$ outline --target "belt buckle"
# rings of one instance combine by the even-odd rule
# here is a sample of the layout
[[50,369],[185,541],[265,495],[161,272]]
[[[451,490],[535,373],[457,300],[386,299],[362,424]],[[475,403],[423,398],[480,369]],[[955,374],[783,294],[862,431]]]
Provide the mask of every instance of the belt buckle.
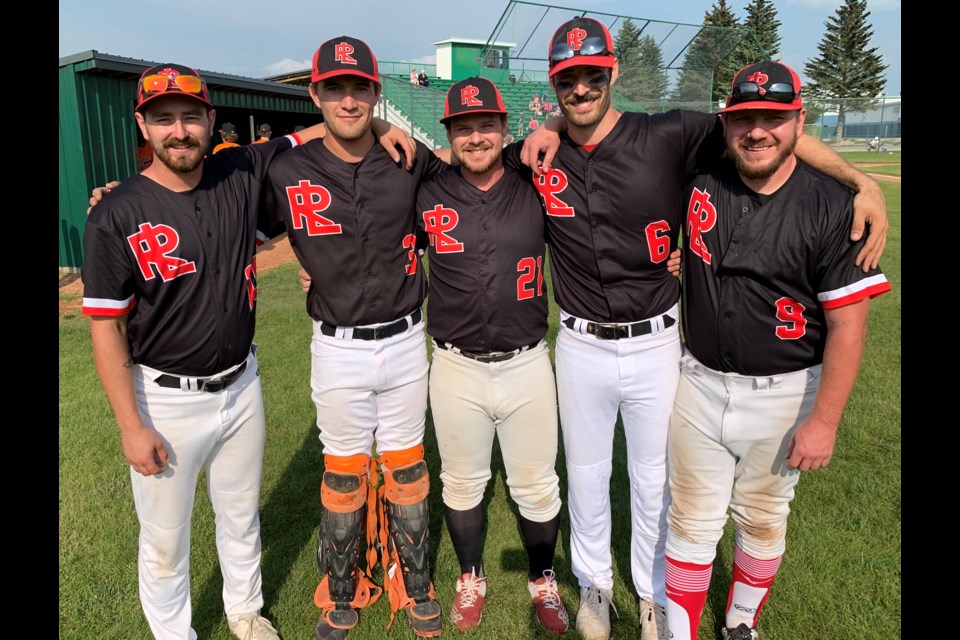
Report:
[[594,334],[596,338],[603,340],[615,340],[624,339],[629,337],[629,326],[627,325],[612,323],[594,323],[595,329]]
[[212,392],[214,393],[222,391],[226,386],[226,379],[219,379],[217,380],[206,380],[202,382],[199,387],[199,391],[204,392]]

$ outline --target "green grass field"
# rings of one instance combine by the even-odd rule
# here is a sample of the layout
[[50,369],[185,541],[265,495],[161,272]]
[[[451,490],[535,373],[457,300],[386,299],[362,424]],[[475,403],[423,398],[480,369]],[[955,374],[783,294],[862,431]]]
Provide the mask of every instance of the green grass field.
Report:
[[[894,290],[872,303],[867,349],[861,373],[841,426],[835,455],[829,468],[803,475],[793,505],[786,555],[759,627],[762,640],[789,640],[810,638],[881,639],[901,637],[901,430],[901,245],[900,184],[883,183],[891,225],[883,266]],[[72,313],[60,322],[59,486],[60,532],[59,580],[60,598],[59,637],[65,640],[128,640],[151,637],[139,606],[136,569],[137,527],[126,466],[111,411],[92,364],[88,319]],[[310,638],[317,615],[311,596],[319,578],[315,563],[322,461],[309,391],[309,343],[311,327],[297,283],[294,263],[260,275],[258,338],[268,425],[261,508],[265,611],[287,640]],[[504,640],[549,637],[537,629],[526,589],[526,559],[516,524],[516,510],[507,499],[501,463],[495,454],[495,477],[488,491],[488,533],[484,558],[489,585],[482,627],[468,638]],[[213,518],[201,479],[193,522],[192,593],[195,628],[200,639],[232,639],[222,612],[220,575],[214,548]],[[613,617],[613,639],[638,638],[637,606],[630,579],[628,488],[621,430],[613,477],[615,602],[620,618]],[[436,591],[444,609],[448,613],[458,568],[443,522],[439,490],[439,461],[428,415],[426,447],[433,479],[431,535]],[[700,638],[715,639],[726,601],[732,551],[730,526],[720,546]],[[351,638],[358,640],[414,637],[401,619],[387,632],[388,606],[385,599],[364,612]],[[578,603],[578,588],[569,568],[568,523],[565,514],[555,563],[562,594],[573,619]],[[552,304],[550,342],[556,337],[557,311]],[[565,496],[563,450],[557,463]],[[448,625],[444,638],[460,635]]]

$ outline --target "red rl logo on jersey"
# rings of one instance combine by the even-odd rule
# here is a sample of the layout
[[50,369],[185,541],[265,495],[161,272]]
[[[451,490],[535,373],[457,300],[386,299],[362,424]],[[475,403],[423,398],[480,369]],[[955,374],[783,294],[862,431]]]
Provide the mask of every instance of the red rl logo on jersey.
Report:
[[568,179],[563,172],[552,167],[548,173],[534,176],[534,183],[537,190],[543,199],[547,215],[562,217],[571,217],[575,215],[574,209],[556,195],[567,187]]
[[332,199],[330,192],[322,186],[312,184],[307,180],[300,180],[296,186],[285,189],[291,214],[293,228],[297,230],[306,229],[307,236],[316,236],[342,233],[341,225],[319,214],[330,206]]
[[465,246],[447,233],[459,224],[459,214],[453,209],[446,208],[438,203],[433,210],[423,211],[422,215],[425,228],[429,235],[430,244],[439,253],[462,253]]
[[688,246],[691,252],[698,256],[707,264],[711,264],[712,256],[703,240],[702,234],[713,229],[717,220],[717,214],[716,209],[710,201],[710,194],[694,187],[688,207],[686,227],[688,236]]
[[747,82],[752,82],[758,85],[760,95],[764,95],[767,91],[761,87],[769,81],[769,76],[759,71],[752,73],[749,77],[745,78]]
[[176,230],[166,224],[154,225],[150,223],[141,223],[139,227],[139,232],[129,235],[127,239],[140,267],[142,275],[147,282],[159,275],[165,283],[181,276],[196,272],[196,266],[194,262],[169,255],[179,246],[179,235]]
[[574,28],[566,34],[567,43],[573,50],[578,51],[581,49],[583,41],[588,35],[584,29],[580,28]]
[[476,97],[479,93],[478,87],[471,85],[469,85],[461,89],[460,96],[461,94],[461,104],[467,106],[483,106],[483,102]]
[[335,61],[344,64],[357,65],[357,60],[350,55],[354,52],[354,47],[350,44],[346,42],[342,42],[335,46]]

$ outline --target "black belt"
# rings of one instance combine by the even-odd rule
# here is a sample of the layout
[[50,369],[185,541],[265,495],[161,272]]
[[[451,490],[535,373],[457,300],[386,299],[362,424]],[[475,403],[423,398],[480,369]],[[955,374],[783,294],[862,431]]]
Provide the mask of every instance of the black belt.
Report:
[[484,363],[493,363],[506,361],[511,359],[523,352],[534,348],[541,342],[539,341],[533,343],[511,351],[503,352],[498,351],[484,352],[472,352],[464,351],[456,347],[449,343],[438,341],[434,341],[435,346],[443,350],[447,350],[477,361]]
[[[411,314],[389,324],[369,328],[359,327],[353,328],[352,333],[352,338],[362,340],[379,340],[391,337],[401,333],[421,322],[422,318],[422,313],[421,309],[417,309]],[[337,327],[320,321],[320,330],[322,334],[331,337],[336,337]],[[408,316],[410,320],[408,324]]]
[[[634,323],[605,323],[585,322],[585,333],[593,335],[599,340],[616,340],[642,336],[653,332],[653,323],[650,319]],[[668,314],[663,314],[663,327],[668,328],[676,324],[676,320]],[[567,328],[575,331],[576,318],[569,317],[562,321]]]
[[[154,381],[158,386],[169,388],[211,392],[219,392],[227,388],[243,374],[248,364],[245,360],[238,368],[223,377],[212,379],[181,377],[165,374],[160,375]],[[183,385],[181,380],[186,380],[187,384]],[[194,385],[198,388],[191,389]]]

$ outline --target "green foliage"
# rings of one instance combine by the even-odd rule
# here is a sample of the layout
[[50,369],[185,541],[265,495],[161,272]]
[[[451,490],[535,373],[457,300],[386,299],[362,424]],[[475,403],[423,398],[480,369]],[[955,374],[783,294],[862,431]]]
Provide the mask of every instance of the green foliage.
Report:
[[[867,9],[867,0],[844,0],[838,11],[825,22],[826,31],[818,46],[820,55],[807,61],[805,71],[811,81],[804,90],[806,95],[823,99],[876,98],[885,88],[884,72],[888,67],[883,61],[876,47],[869,46],[874,31],[868,20],[870,13]],[[867,110],[876,106],[871,101],[856,102],[854,108],[842,100],[836,103],[838,114],[836,141],[842,141],[846,112],[853,110]]]
[[654,109],[665,97],[668,81],[660,48],[652,36],[640,37],[640,32],[632,21],[626,18],[615,40],[615,49],[619,64],[619,76],[615,89],[623,96],[633,102],[638,104],[638,108],[648,111]]
[[747,34],[744,30],[735,28],[740,26],[739,20],[727,4],[726,0],[718,0],[704,16],[703,28],[688,48],[672,99],[681,102],[710,102],[714,104],[718,101],[726,98],[731,79],[740,67],[737,56],[731,54]]
[[[771,0],[752,0],[745,8],[747,17],[743,25],[752,31],[751,35],[743,40],[737,50],[736,55],[742,66],[763,61],[779,59],[781,39],[778,31],[781,25],[777,17],[777,9]],[[732,75],[726,82],[732,81]]]

